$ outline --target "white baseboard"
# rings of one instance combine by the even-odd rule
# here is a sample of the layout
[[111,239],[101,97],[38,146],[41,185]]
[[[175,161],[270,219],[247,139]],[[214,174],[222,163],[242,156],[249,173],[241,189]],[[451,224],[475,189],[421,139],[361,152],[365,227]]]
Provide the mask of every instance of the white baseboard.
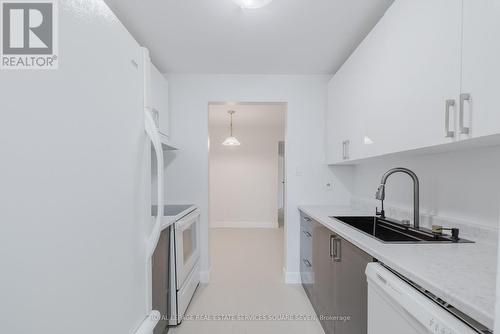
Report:
[[203,271],[199,271],[200,284],[201,283],[206,284],[210,282],[210,269]]
[[221,221],[219,222],[212,222],[210,226],[212,228],[279,228],[278,222],[242,222],[244,221],[230,222]]
[[283,270],[285,280],[285,284],[301,284],[301,279],[300,272],[288,272],[284,267]]

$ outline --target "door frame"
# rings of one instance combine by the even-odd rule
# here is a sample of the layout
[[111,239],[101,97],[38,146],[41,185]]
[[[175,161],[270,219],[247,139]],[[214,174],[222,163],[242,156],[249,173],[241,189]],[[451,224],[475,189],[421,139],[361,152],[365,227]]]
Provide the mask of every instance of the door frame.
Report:
[[287,161],[288,157],[287,153],[288,149],[288,102],[282,102],[278,101],[270,102],[242,101],[238,102],[226,101],[227,102],[219,101],[209,101],[207,105],[207,133],[208,153],[207,157],[208,161],[208,216],[208,243],[209,255],[208,253],[209,263],[212,263],[211,244],[211,218],[210,191],[211,187],[210,182],[210,149],[211,145],[210,140],[210,120],[209,115],[211,106],[218,106],[225,105],[223,106],[253,105],[257,106],[270,105],[280,105],[284,106],[284,109],[282,117],[283,134],[283,140],[285,148],[284,151],[284,177],[285,183],[283,187],[284,198],[283,199],[284,223],[283,232],[283,250],[282,263],[283,271],[286,272],[287,246],[288,239],[287,232],[288,212],[287,214],[288,202],[288,190],[287,183],[288,167],[289,165]]

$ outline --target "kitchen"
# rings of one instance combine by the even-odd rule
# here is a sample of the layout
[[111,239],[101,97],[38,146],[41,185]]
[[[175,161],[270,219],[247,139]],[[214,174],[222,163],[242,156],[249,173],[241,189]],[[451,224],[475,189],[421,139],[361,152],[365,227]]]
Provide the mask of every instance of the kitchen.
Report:
[[[500,74],[500,2],[493,0],[371,0],[310,2],[275,0],[157,1],[79,0],[30,2],[2,0],[2,63],[0,79],[2,90],[1,170],[2,270],[0,326],[5,333],[165,333],[211,332],[222,333],[492,333],[499,325],[496,304],[498,231],[500,220],[500,114],[495,100]],[[265,104],[285,106],[284,227],[214,228],[210,216],[210,152],[215,143],[209,140],[209,108],[216,103],[236,112],[227,133],[240,139],[243,119],[239,107]],[[50,55],[52,61],[27,68],[20,58]],[[276,321],[283,314],[301,317]]]

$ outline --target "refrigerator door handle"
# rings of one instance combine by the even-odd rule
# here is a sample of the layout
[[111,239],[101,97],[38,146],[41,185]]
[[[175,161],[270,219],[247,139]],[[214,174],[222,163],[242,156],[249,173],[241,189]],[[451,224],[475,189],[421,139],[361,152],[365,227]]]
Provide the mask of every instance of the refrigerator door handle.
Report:
[[153,229],[147,241],[147,255],[149,259],[153,254],[159,239],[161,231],[161,224],[164,213],[164,170],[162,167],[164,164],[164,160],[163,151],[160,134],[155,122],[151,108],[144,108],[145,124],[145,130],[153,145],[156,155],[158,168],[156,168],[157,172],[158,193],[157,197],[158,201],[158,208],[157,215]]

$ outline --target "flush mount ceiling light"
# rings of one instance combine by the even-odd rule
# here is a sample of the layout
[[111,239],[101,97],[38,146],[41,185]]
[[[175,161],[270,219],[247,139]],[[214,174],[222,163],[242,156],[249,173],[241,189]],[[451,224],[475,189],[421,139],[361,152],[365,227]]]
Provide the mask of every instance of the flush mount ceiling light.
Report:
[[256,9],[261,8],[269,4],[272,0],[232,0],[237,4],[242,8],[245,9]]
[[231,110],[227,111],[230,115],[230,136],[226,138],[222,145],[227,146],[237,146],[241,145],[241,144],[236,137],[233,136],[233,116],[235,113],[235,111]]

